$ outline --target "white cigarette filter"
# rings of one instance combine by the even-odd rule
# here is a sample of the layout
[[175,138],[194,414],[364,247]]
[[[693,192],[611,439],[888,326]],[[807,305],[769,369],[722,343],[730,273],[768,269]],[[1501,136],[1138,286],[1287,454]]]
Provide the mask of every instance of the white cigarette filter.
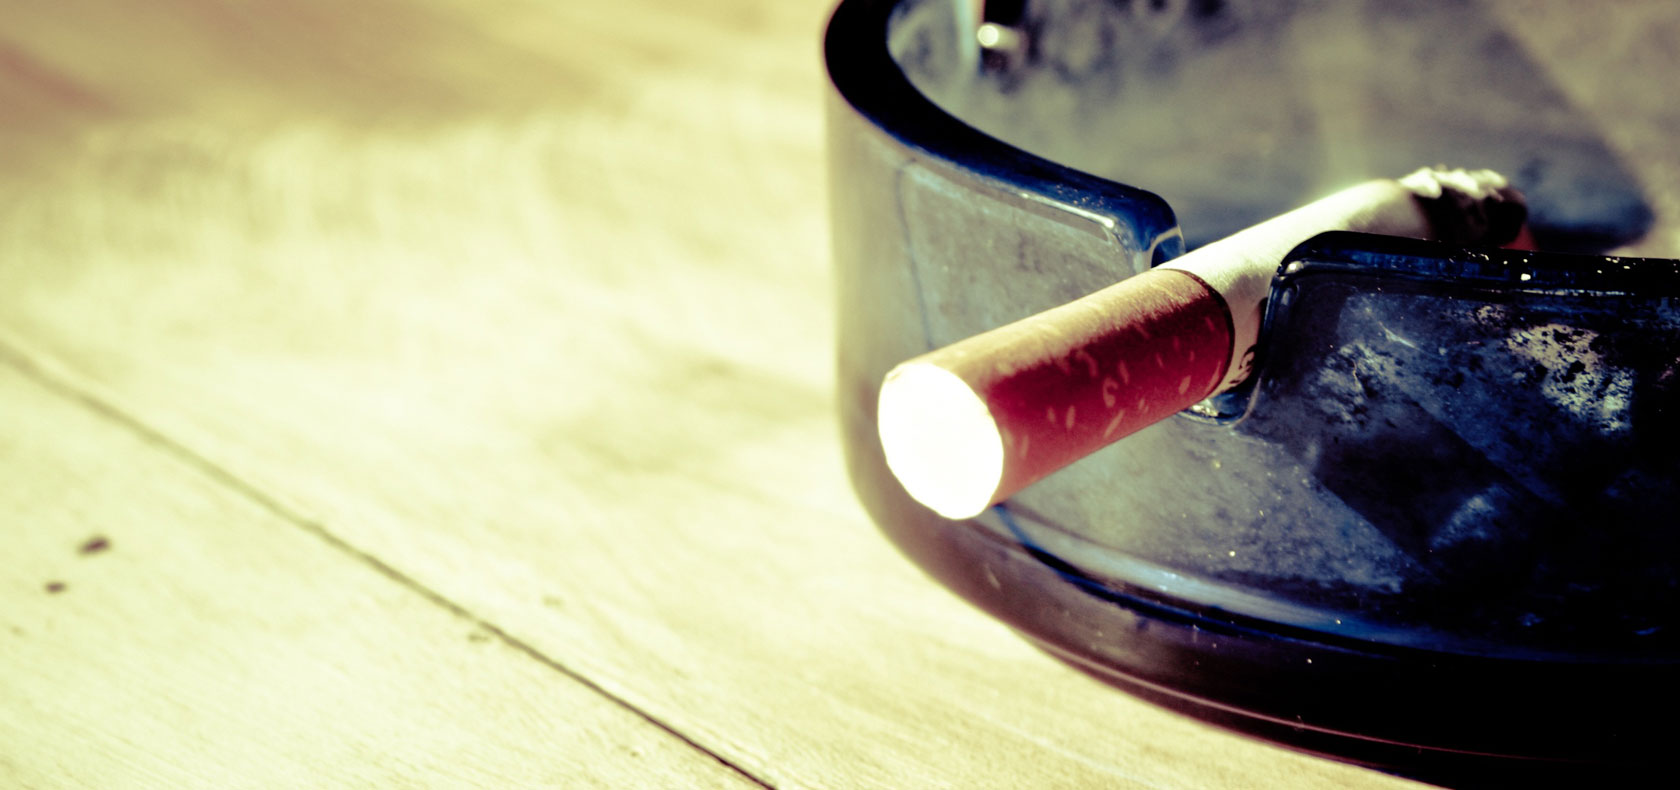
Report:
[[1075,301],[911,359],[888,372],[879,395],[877,424],[887,464],[911,497],[948,519],[968,518],[1076,460],[1247,379],[1264,309],[1279,262],[1294,246],[1320,232],[1346,230],[1475,244],[1503,244],[1518,236],[1527,214],[1520,196],[1494,171],[1425,169],[1399,180],[1380,179],[1359,184],[1250,228]]

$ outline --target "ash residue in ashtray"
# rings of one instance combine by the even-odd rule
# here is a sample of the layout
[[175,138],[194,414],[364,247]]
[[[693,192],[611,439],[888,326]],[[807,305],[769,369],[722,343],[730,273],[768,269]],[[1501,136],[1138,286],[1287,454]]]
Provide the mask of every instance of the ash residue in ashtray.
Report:
[[1492,303],[1443,295],[1346,288],[1298,309],[1255,414],[1241,429],[1287,447],[1331,493],[1403,549],[1424,572],[1401,587],[1408,606],[1437,625],[1523,632],[1523,639],[1577,641],[1585,630],[1602,631],[1593,638],[1644,639],[1663,633],[1680,603],[1680,539],[1672,528],[1680,466],[1666,444],[1680,427],[1680,318],[1660,301],[1550,295]]

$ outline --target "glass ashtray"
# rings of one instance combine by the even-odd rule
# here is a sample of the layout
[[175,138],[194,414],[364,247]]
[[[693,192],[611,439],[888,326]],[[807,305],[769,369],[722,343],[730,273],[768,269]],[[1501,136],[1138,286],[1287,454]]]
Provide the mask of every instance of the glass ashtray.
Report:
[[[1304,750],[1428,778],[1540,776],[1645,766],[1677,735],[1668,715],[1680,694],[1680,406],[1680,261],[1606,254],[1649,234],[1657,218],[1636,172],[1488,12],[1474,3],[843,0],[827,28],[828,117],[842,430],[853,487],[881,530],[933,577],[1060,658],[1138,696],[1207,721]],[[905,359],[1076,298],[1347,184],[1440,163],[1500,170],[1528,195],[1535,251],[1471,248],[1377,235],[1333,232],[1306,240],[1278,264],[1252,378],[1243,386],[1107,447],[968,521],[947,521],[909,499],[884,464],[875,427],[876,394],[886,371]],[[1653,104],[1652,116],[1621,121],[1680,140],[1680,120]],[[1633,74],[1662,96],[1665,75]]]

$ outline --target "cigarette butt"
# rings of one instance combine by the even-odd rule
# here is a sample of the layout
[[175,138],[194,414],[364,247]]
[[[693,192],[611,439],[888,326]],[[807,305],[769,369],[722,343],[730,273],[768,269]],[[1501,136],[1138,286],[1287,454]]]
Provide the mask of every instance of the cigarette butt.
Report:
[[1505,243],[1523,235],[1526,212],[1519,195],[1492,171],[1424,170],[1399,180],[1371,180],[1292,211],[1080,299],[909,360],[888,373],[879,392],[877,423],[887,464],[913,498],[948,519],[969,518],[1066,465],[1246,379],[1263,307],[1279,262],[1296,244],[1322,231],[1347,230],[1474,243]]
[[1189,272],[1158,268],[1125,280],[1085,298],[917,358],[890,371],[882,387],[877,419],[889,467],[916,499],[948,518],[972,517],[993,502],[1122,437],[1173,414],[1213,392],[1225,376],[1233,343],[1229,312],[1212,288]]

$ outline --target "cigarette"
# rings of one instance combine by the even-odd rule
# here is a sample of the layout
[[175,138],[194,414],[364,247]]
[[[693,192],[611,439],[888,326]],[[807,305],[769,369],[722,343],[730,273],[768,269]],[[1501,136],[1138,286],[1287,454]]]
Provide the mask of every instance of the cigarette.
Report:
[[970,518],[1048,475],[1116,441],[1247,379],[1264,309],[1278,265],[1295,245],[1320,232],[1346,230],[1473,244],[1503,245],[1524,234],[1527,212],[1521,196],[1496,172],[1425,169],[1404,178],[1364,182],[1242,231],[1080,299],[909,360],[887,373],[879,394],[877,424],[887,464],[911,497],[947,519]]

